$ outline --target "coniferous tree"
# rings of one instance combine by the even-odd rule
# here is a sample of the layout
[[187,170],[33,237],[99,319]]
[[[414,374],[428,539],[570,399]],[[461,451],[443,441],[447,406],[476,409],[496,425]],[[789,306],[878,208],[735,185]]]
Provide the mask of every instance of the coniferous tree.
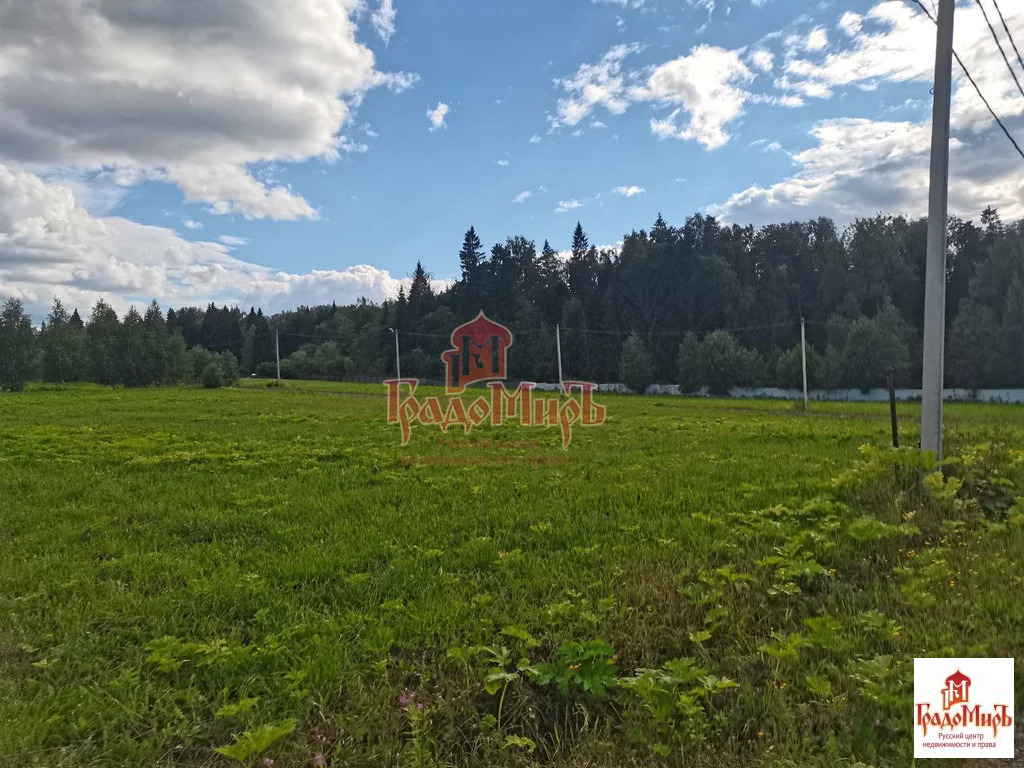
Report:
[[459,259],[461,268],[462,280],[468,284],[473,284],[484,256],[481,242],[473,226],[465,233],[463,245],[459,253]]
[[22,389],[31,378],[33,373],[35,350],[35,337],[30,318],[25,312],[22,302],[11,297],[0,308],[0,389],[16,391]]

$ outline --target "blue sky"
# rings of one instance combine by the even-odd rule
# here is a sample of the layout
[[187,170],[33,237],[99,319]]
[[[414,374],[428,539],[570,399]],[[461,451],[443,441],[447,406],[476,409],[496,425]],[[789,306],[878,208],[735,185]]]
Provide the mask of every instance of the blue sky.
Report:
[[[659,211],[673,224],[698,211],[754,225],[829,214],[842,224],[880,211],[921,215],[925,208],[934,28],[910,2],[737,0],[521,0],[515,3],[462,0],[228,0],[213,6],[157,0],[144,9],[128,0],[85,9],[71,0],[41,0],[0,8],[0,294],[15,294],[38,312],[56,294],[85,306],[101,296],[121,308],[154,297],[168,305],[216,300],[280,309],[301,303],[392,296],[420,259],[438,280],[455,278],[462,233],[473,224],[487,246],[515,233],[565,249],[578,219],[596,245],[615,245],[631,229],[649,226]],[[968,217],[994,203],[1008,219],[1024,215],[1021,159],[995,130],[977,95],[956,75],[950,207]],[[1024,138],[1024,104],[975,6],[962,1],[957,10],[957,47],[1006,123]],[[1006,19],[1017,40],[1024,43],[1024,14],[1014,9]]]

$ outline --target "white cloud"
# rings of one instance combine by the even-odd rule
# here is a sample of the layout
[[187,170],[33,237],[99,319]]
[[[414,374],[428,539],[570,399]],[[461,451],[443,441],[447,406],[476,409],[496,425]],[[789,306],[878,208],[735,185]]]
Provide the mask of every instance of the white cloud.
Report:
[[183,223],[186,228],[192,230],[199,230],[204,228],[202,222],[197,221],[190,219],[186,219]]
[[512,201],[515,204],[520,204],[524,202],[532,196],[532,192],[528,190],[524,190],[515,196]]
[[[744,105],[752,95],[739,85],[753,79],[753,74],[740,58],[740,51],[705,45],[693,49],[690,54],[661,65],[654,70],[648,81],[645,96],[668,104],[680,104],[667,118],[651,119],[651,131],[660,138],[672,137],[697,141],[709,150],[723,145],[730,139],[724,127],[742,114]],[[688,120],[680,124],[684,112]]]
[[95,217],[78,204],[70,187],[43,181],[34,175],[0,164],[0,294],[22,299],[37,320],[43,316],[55,294],[84,315],[97,299],[104,298],[122,312],[131,304],[145,304],[153,297],[166,307],[210,302],[260,306],[271,312],[303,304],[352,302],[362,295],[376,301],[395,296],[402,282],[385,271],[368,265],[355,265],[342,270],[320,270],[297,274],[248,263],[231,256],[227,245],[213,242],[193,242],[179,237],[172,229],[141,224],[119,217]]
[[647,4],[648,0],[591,0],[595,4],[607,4],[616,5],[623,8],[634,9],[641,9]]
[[503,167],[507,167],[510,165],[510,161],[507,159],[500,159],[496,161],[498,166]]
[[394,7],[393,0],[380,0],[379,6],[373,13],[371,17],[371,22],[376,32],[386,43],[389,42],[395,31],[396,11]]
[[[741,59],[745,49],[729,50],[715,46],[701,45],[693,48],[689,54],[647,70],[623,71],[623,61],[627,56],[640,50],[640,45],[615,45],[595,64],[583,64],[572,77],[554,81],[569,95],[558,102],[556,115],[548,117],[553,130],[576,126],[599,106],[614,114],[623,114],[633,102],[653,101],[677,108],[666,117],[654,118],[649,123],[655,136],[697,141],[709,150],[718,147],[729,141],[724,126],[742,114],[744,104],[755,96],[740,86],[754,79],[753,73]],[[771,66],[771,54],[763,50],[757,58],[762,66]]]
[[0,4],[0,162],[40,174],[58,168],[89,172],[112,171],[181,185],[187,199],[207,203],[214,212],[236,212],[254,218],[315,218],[317,212],[299,193],[255,179],[249,168],[270,162],[297,162],[316,158],[333,159],[353,144],[343,134],[354,107],[368,90],[382,85],[398,91],[416,82],[414,75],[380,73],[375,69],[373,52],[355,40],[356,27],[351,16],[361,7],[359,0],[248,0],[185,4],[168,0],[38,1]]
[[[848,118],[822,121],[811,131],[817,145],[792,156],[799,169],[795,175],[767,187],[753,186],[730,197],[723,205],[709,207],[709,211],[732,221],[760,223],[828,215],[843,221],[880,212],[924,215],[927,211],[929,169],[930,119],[917,123]],[[973,218],[988,205],[997,206],[1006,220],[1024,217],[1024,180],[1019,172],[1020,159],[994,125],[980,135],[968,130],[958,131],[951,142],[950,175],[950,211]]]
[[845,11],[839,21],[838,26],[847,36],[854,37],[861,31],[863,17],[861,15],[851,11]]
[[750,58],[754,67],[764,72],[769,72],[772,70],[774,61],[774,53],[764,49],[754,50]]
[[305,199],[283,186],[268,187],[239,166],[219,164],[210,164],[204,166],[192,165],[169,168],[167,177],[180,188],[188,202],[207,203],[209,212],[220,214],[240,213],[247,218],[260,219],[269,218],[279,220],[316,219],[320,216]]
[[555,210],[555,213],[564,213],[570,210],[574,210],[583,207],[584,203],[574,199],[560,202]]
[[222,235],[217,239],[221,243],[228,246],[243,246],[248,244],[248,239],[230,235]]
[[542,140],[540,136],[536,134],[535,134],[530,138],[529,143],[534,144],[540,143]]
[[602,106],[613,114],[623,114],[630,104],[629,85],[622,73],[622,64],[626,56],[639,50],[639,44],[626,45],[616,45],[607,52],[597,64],[582,64],[573,76],[555,82],[569,95],[558,102],[557,115],[549,118],[553,129],[575,126],[590,114],[595,107]]
[[615,193],[627,197],[632,197],[644,193],[645,189],[642,187],[633,185],[635,186],[621,186],[617,187],[612,191]]
[[[799,57],[791,48],[792,57],[785,65],[785,74],[776,81],[777,86],[813,98],[828,98],[836,87],[867,84],[881,80],[896,82],[931,79],[934,60],[934,28],[912,3],[901,0],[888,0],[872,7],[864,17],[847,12],[839,19],[839,26],[851,39],[850,46],[816,59]],[[965,8],[958,16],[958,50],[965,51],[978,46],[976,19],[980,20],[980,14]],[[811,52],[815,50],[808,44],[814,32],[805,41],[794,46]],[[866,32],[863,27],[864,20],[871,21],[878,31]]]
[[434,131],[446,126],[446,117],[449,111],[449,105],[444,103],[439,103],[434,109],[428,109],[426,113],[430,123],[429,131]]
[[[850,117],[821,121],[810,132],[815,145],[791,156],[797,172],[775,184],[751,186],[708,210],[734,221],[761,223],[827,214],[846,221],[856,216],[887,212],[925,215],[928,197],[930,122],[927,106],[910,101],[920,116],[919,121],[895,121]],[[843,47],[815,60],[791,59],[781,85],[810,97],[830,95],[835,87],[873,88],[878,84],[918,80],[924,89],[931,78],[934,55],[934,26],[908,2],[881,2],[861,17],[844,12],[838,26],[852,39]],[[1024,182],[1020,173],[1021,159],[994,123],[977,94],[955,65],[952,103],[950,173],[950,211],[959,215],[973,217],[989,204],[997,207],[1006,220],[1024,217]],[[1012,134],[1024,135],[1024,104],[976,6],[958,8],[955,46]],[[1011,29],[1020,28],[1024,11],[1017,9],[1006,18]]]
[[804,44],[805,49],[809,51],[819,51],[824,49],[828,44],[827,32],[823,27],[819,27],[812,30],[808,35]]

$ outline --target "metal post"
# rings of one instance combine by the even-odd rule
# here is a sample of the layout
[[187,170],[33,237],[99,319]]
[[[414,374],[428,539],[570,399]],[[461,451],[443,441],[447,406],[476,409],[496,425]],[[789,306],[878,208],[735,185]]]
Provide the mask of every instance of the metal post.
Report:
[[564,389],[561,351],[560,338],[560,326],[556,323],[556,341],[558,364],[558,371],[560,390],[559,388],[560,394]]
[[394,333],[395,341],[396,367],[396,378],[401,379],[400,359],[399,340],[399,334],[397,328],[389,329]]
[[280,363],[279,340],[279,330],[275,328],[275,351],[277,371],[277,380],[280,381],[281,379]]
[[942,457],[942,403],[944,379],[944,348],[948,183],[952,49],[955,0],[939,0],[934,85],[929,204],[926,263],[922,383],[921,452],[933,452],[938,459]]
[[804,409],[806,412],[809,408],[808,397],[807,358],[806,357],[806,346],[805,323],[804,319],[801,315],[801,342],[802,364],[803,391]]
[[899,448],[899,441],[895,389],[895,381],[894,370],[890,368],[887,380],[887,385],[889,397],[892,444],[894,448]]

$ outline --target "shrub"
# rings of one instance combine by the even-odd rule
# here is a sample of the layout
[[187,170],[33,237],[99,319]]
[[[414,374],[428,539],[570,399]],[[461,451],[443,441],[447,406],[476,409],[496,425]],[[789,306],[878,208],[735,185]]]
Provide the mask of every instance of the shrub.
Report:
[[201,376],[201,383],[204,388],[213,389],[224,386],[224,377],[221,364],[215,361],[210,361],[203,370]]
[[[779,357],[775,365],[776,383],[783,388],[790,388],[801,389],[803,384],[802,355],[800,346],[794,346]],[[809,389],[819,385],[819,375],[822,363],[822,358],[812,347],[808,346],[806,351],[807,357],[807,374]]]
[[653,363],[650,355],[641,339],[634,333],[623,343],[619,360],[619,379],[634,392],[642,395],[653,380]]
[[732,387],[747,384],[749,377],[750,355],[735,339],[732,335],[724,331],[715,331],[707,336],[701,344],[699,359],[699,366],[702,382],[713,394],[727,394]]
[[679,349],[677,360],[678,382],[682,393],[694,392],[703,384],[700,367],[701,344],[694,333],[690,332],[685,335]]
[[239,365],[238,361],[234,354],[225,350],[219,356],[223,380],[223,386],[235,386],[240,376]]

